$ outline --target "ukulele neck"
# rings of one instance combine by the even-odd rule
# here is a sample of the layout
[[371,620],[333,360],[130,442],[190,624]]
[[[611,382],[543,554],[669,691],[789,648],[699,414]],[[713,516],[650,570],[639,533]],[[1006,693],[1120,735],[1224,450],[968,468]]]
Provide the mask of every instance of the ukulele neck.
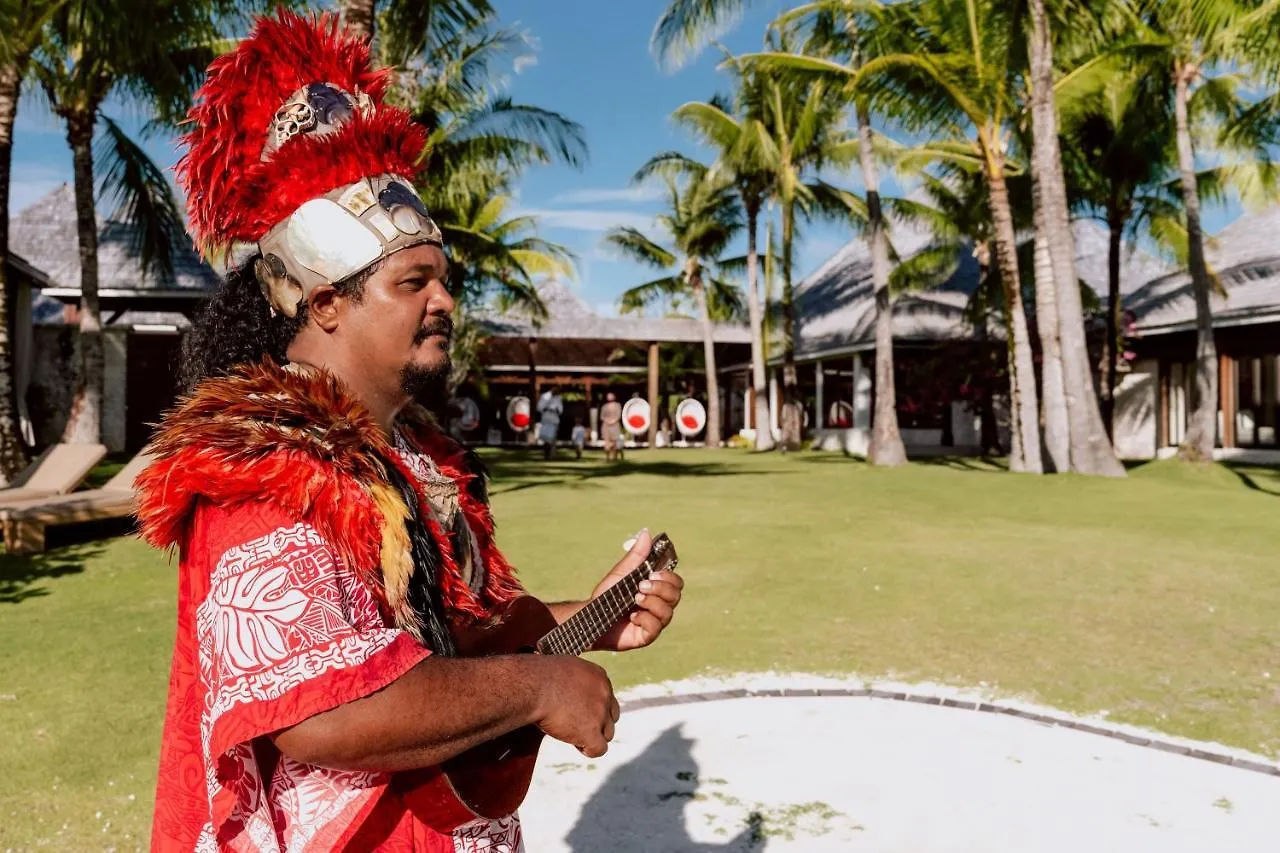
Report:
[[635,596],[639,590],[640,583],[648,578],[655,569],[655,561],[652,554],[642,564],[600,595],[590,601],[578,612],[543,637],[536,645],[539,653],[577,656],[587,650],[615,625],[635,605]]

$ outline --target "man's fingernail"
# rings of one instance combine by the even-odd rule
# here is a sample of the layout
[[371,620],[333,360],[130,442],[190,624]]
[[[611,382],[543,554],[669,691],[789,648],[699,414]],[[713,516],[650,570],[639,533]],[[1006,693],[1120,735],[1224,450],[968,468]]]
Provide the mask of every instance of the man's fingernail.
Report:
[[642,581],[639,585],[640,589],[647,592],[652,589],[652,583],[649,581]]
[[636,604],[642,604],[646,596],[642,593],[640,593],[635,596],[635,600]]

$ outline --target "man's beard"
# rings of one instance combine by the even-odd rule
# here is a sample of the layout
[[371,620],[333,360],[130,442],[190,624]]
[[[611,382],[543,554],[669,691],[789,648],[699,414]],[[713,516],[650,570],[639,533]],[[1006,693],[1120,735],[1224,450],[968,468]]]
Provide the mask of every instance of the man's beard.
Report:
[[402,392],[429,408],[433,408],[436,402],[447,402],[448,392],[448,381],[451,369],[451,363],[447,357],[442,363],[432,366],[425,366],[414,363],[408,363],[400,370],[400,383]]
[[454,325],[449,316],[437,316],[415,333],[414,344],[420,346],[426,343],[430,337],[438,335],[446,339],[443,362],[432,366],[424,366],[413,362],[405,363],[400,372],[401,391],[437,416],[442,416],[448,406],[450,395],[448,386],[452,367],[449,351]]

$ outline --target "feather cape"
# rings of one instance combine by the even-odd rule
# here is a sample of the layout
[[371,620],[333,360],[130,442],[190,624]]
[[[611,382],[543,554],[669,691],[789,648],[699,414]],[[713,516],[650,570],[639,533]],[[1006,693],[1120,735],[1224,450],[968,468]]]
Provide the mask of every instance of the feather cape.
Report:
[[[161,549],[186,548],[189,524],[200,501],[226,506],[242,502],[270,501],[315,529],[376,596],[389,622],[422,637],[407,595],[414,568],[405,522],[409,509],[388,478],[385,464],[401,465],[386,436],[366,411],[331,374],[292,371],[268,361],[204,381],[165,416],[148,451],[155,460],[138,478],[140,532],[149,543]],[[494,524],[487,500],[487,478],[479,459],[439,432],[421,409],[411,409],[397,422],[403,433],[434,461],[441,472],[458,483],[460,507],[477,541],[485,569],[485,583],[477,595],[461,578],[448,538],[433,519],[427,520],[444,565],[438,573],[448,616],[463,623],[485,617],[522,592],[513,570],[494,543]],[[426,494],[419,489],[418,504],[427,507]],[[417,483],[410,471],[400,468],[407,481]]]

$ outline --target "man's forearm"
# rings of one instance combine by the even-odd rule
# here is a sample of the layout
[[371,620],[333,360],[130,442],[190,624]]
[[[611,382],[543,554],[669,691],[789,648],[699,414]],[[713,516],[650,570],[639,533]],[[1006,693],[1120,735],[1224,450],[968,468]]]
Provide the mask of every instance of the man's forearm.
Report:
[[343,770],[399,771],[436,765],[477,745],[538,720],[541,712],[537,655],[461,659],[431,656],[382,690],[313,717],[274,736],[275,744],[284,754],[308,764]]

